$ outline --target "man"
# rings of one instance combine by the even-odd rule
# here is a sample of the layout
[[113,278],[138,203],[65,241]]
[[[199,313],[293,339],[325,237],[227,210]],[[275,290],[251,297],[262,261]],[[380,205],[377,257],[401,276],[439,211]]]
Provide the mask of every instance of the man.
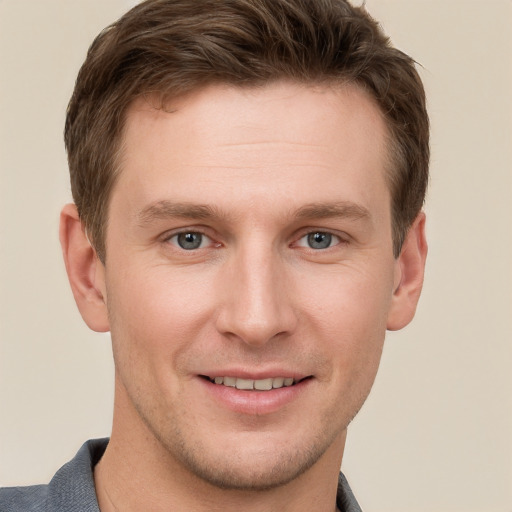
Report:
[[237,510],[255,511],[360,511],[343,475],[339,474],[348,425],[366,399],[377,371],[386,329],[399,329],[411,322],[421,290],[426,251],[422,206],[428,177],[428,124],[423,87],[411,59],[392,47],[368,13],[341,0],[150,0],[139,5],[97,37],[80,72],[68,111],[65,136],[74,201],[62,210],[60,236],[70,284],[84,321],[96,332],[111,331],[116,371],[114,417],[110,440],[89,441],[47,486],[7,489],[0,492],[0,510],[91,511]]

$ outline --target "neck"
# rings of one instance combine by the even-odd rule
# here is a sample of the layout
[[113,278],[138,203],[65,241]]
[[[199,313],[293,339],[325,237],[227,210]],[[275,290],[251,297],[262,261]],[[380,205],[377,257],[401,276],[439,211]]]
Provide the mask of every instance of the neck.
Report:
[[321,458],[309,469],[287,484],[267,490],[236,490],[219,488],[193,474],[178,461],[174,459],[145,425],[129,403],[122,403],[116,398],[113,428],[110,442],[103,457],[94,470],[94,476],[100,512],[136,512],[147,510],[158,512],[172,510],[180,511],[191,510],[202,512],[220,511],[227,512],[243,510],[247,512],[260,512],[272,510],[302,512],[313,510],[320,512],[332,512],[336,510],[335,506],[338,475],[345,441],[345,432],[338,436]]

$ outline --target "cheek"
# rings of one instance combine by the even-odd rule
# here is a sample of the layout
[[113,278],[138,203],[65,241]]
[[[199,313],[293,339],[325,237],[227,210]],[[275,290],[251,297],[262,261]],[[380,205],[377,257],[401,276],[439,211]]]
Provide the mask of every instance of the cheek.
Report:
[[180,355],[190,348],[191,340],[200,336],[200,332],[207,324],[207,319],[212,316],[211,305],[206,279],[189,275],[185,272],[173,271],[163,266],[155,269],[133,269],[107,275],[107,296],[115,360],[121,366],[137,367],[137,371],[142,371],[143,366],[158,379],[158,368],[176,369],[179,365]]
[[152,267],[139,266],[107,276],[107,289],[109,301],[115,304],[116,313],[123,316],[123,320],[136,328],[140,327],[144,330],[152,330],[168,324],[174,325],[174,331],[181,329],[181,323],[186,323],[195,316],[206,306],[208,285],[208,276],[203,274],[190,272],[186,269],[178,269],[163,265]]
[[374,281],[372,285],[366,280],[355,279],[350,284],[345,282],[323,299],[330,302],[329,311],[330,323],[324,322],[326,340],[325,347],[331,358],[330,374],[326,378],[331,391],[329,404],[335,410],[341,424],[346,426],[358,412],[369,394],[378,370],[385,336],[387,312],[390,304],[389,294],[382,288],[377,290]]
[[[342,268],[323,276],[317,276],[308,283],[303,281],[304,288],[295,295],[307,298],[302,305],[304,321],[313,331],[310,336],[323,338],[323,345],[333,361],[332,372],[341,374],[350,380],[349,375],[362,377],[367,374],[372,380],[379,362],[386,329],[387,316],[391,304],[392,272],[385,266],[371,272],[352,268]],[[310,293],[305,293],[306,288]]]
[[296,281],[301,283],[300,288],[295,291],[295,296],[300,297],[303,302],[303,307],[310,312],[311,316],[325,321],[325,327],[331,326],[335,332],[345,332],[352,329],[384,325],[390,308],[393,288],[393,274],[391,265],[359,267],[345,265],[341,265],[326,272],[304,273],[302,278]]

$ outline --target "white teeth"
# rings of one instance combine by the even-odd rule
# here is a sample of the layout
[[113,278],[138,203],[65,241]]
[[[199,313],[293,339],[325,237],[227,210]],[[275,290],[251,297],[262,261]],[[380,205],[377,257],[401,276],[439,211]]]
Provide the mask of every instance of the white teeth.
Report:
[[223,380],[224,381],[223,384],[230,387],[236,387],[236,381],[237,379],[233,377],[224,377]]
[[284,382],[284,378],[274,378],[273,380],[272,387],[275,389],[283,387]]
[[254,380],[237,378],[236,381],[236,388],[240,390],[250,390],[254,389],[254,385],[255,381]]
[[259,390],[269,390],[273,388],[273,381],[272,377],[267,379],[257,380],[254,381],[254,389]]
[[231,387],[235,387],[240,390],[251,390],[266,391],[290,386],[294,384],[295,382],[294,378],[287,378],[281,377],[261,379],[257,380],[232,377],[224,376],[226,377],[216,377],[210,380],[216,384]]

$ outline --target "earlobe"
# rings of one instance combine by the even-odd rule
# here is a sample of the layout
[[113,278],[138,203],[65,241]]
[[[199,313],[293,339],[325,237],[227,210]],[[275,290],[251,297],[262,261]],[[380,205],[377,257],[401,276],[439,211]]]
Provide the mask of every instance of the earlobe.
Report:
[[426,258],[428,250],[425,233],[425,215],[422,211],[414,221],[405,239],[400,255],[395,263],[395,277],[394,288],[391,306],[388,316],[387,330],[398,330],[404,327],[413,319],[422,288]]
[[106,294],[104,269],[88,239],[74,204],[68,204],[61,210],[60,221],[60,240],[67,273],[74,297],[83,319],[92,330],[99,332],[109,331],[108,313],[106,303]]

